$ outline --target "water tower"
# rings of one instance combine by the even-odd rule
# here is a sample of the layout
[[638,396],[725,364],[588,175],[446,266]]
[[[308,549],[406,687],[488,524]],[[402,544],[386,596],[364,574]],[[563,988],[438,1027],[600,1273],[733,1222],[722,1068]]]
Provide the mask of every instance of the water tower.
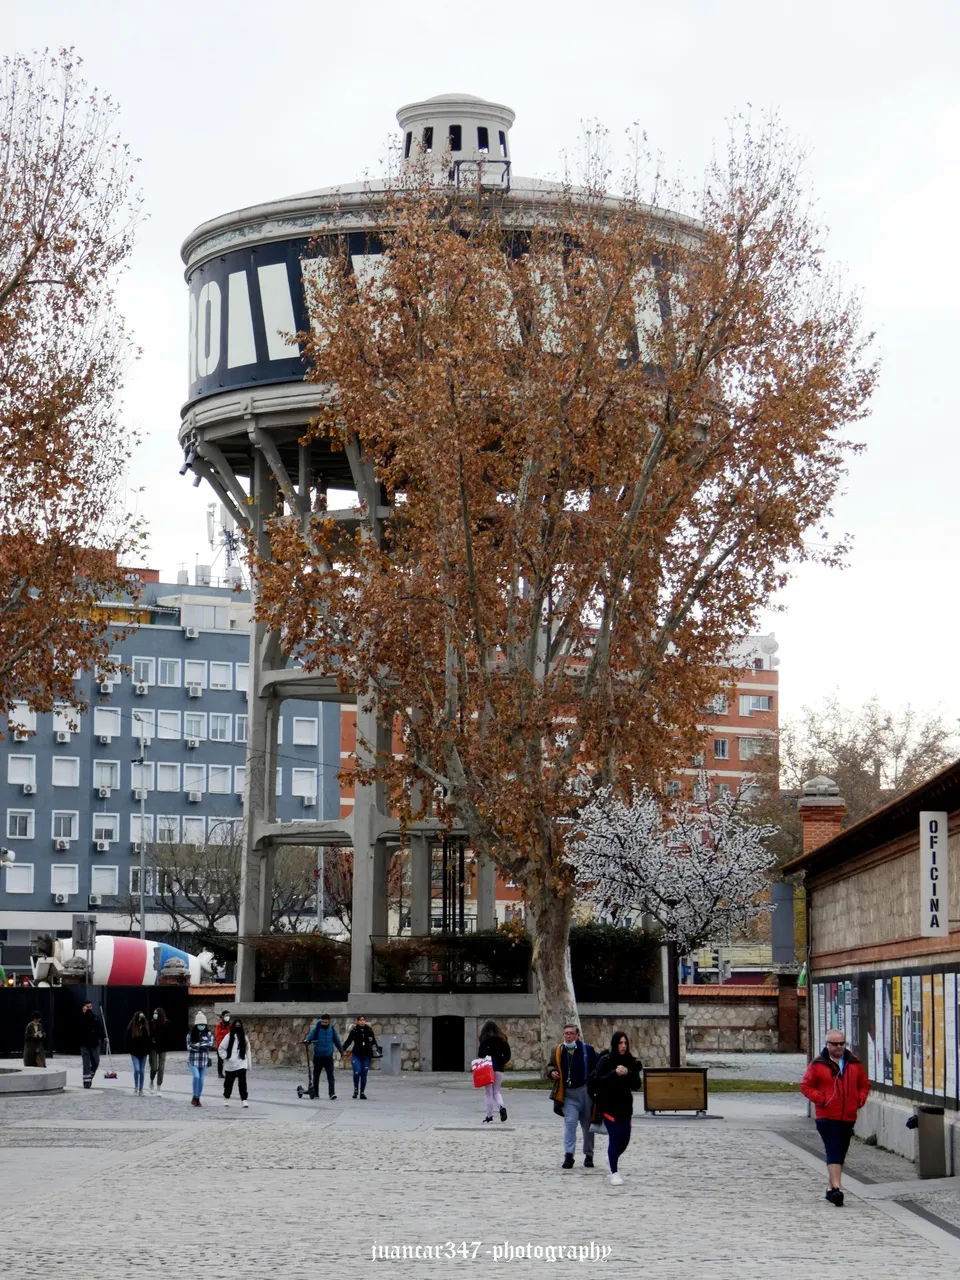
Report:
[[[325,236],[348,237],[355,272],[362,273],[371,252],[364,227],[384,188],[374,183],[355,183],[261,203],[205,222],[188,236],[182,249],[189,294],[189,390],[179,429],[185,468],[209,484],[232,519],[252,536],[262,556],[270,553],[265,524],[281,509],[305,519],[325,507],[329,489],[356,493],[357,505],[335,514],[347,528],[364,524],[377,539],[392,514],[362,452],[333,451],[322,439],[299,443],[320,399],[318,386],[304,381],[305,365],[293,335],[310,327],[304,298],[303,261],[311,259],[310,243]],[[241,884],[240,937],[268,932],[274,855],[280,845],[344,845],[354,848],[351,994],[371,991],[371,937],[387,934],[387,867],[401,835],[380,787],[357,786],[353,817],[337,821],[277,823],[275,786],[278,713],[283,699],[295,698],[340,704],[357,700],[339,689],[333,677],[299,670],[281,649],[280,637],[261,623],[251,633],[248,746],[244,808],[246,832]],[[405,159],[425,157],[438,182],[480,184],[492,197],[509,203],[518,226],[549,193],[550,185],[513,176],[509,133],[515,115],[508,107],[468,95],[446,94],[399,109]],[[413,933],[428,933],[430,926],[430,856],[428,823],[407,837],[411,860]],[[358,759],[390,747],[389,733],[374,713],[358,708]],[[478,871],[478,928],[494,925],[494,866],[483,860]],[[240,946],[237,983],[237,1000],[253,1000],[255,970],[252,949]]]

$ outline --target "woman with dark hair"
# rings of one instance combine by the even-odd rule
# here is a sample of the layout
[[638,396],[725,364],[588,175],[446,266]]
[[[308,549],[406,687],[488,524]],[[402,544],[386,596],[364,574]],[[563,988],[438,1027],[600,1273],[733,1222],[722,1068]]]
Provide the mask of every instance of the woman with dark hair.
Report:
[[149,1092],[160,1098],[164,1075],[166,1054],[171,1048],[170,1039],[172,1029],[163,1009],[159,1007],[153,1011],[150,1027],[151,1043],[149,1058],[150,1071]]
[[134,1015],[126,1031],[126,1050],[130,1055],[133,1067],[135,1095],[142,1096],[146,1063],[150,1054],[151,1042],[150,1029],[143,1011],[138,1011]]
[[44,1029],[39,1011],[34,1011],[31,1020],[25,1028],[23,1065],[33,1067],[46,1067],[44,1044],[46,1033]]
[[213,1034],[208,1028],[206,1014],[199,1010],[195,1017],[194,1024],[187,1036],[186,1041],[188,1056],[188,1064],[193,1080],[193,1095],[191,1099],[191,1106],[198,1107],[202,1105],[200,1101],[205,1074],[210,1064],[210,1051],[214,1044]]
[[505,1068],[511,1057],[511,1051],[508,1041],[495,1021],[487,1020],[481,1030],[478,1045],[478,1057],[483,1058],[489,1056],[492,1060],[495,1075],[494,1082],[484,1086],[486,1107],[486,1114],[483,1123],[492,1123],[494,1107],[498,1106],[501,1122],[507,1121],[507,1111],[504,1105],[500,1089]]
[[595,1087],[595,1099],[609,1136],[608,1151],[611,1185],[621,1185],[623,1180],[618,1170],[618,1161],[630,1142],[633,1110],[632,1092],[640,1088],[642,1063],[631,1055],[627,1034],[616,1030],[611,1038],[610,1049],[600,1056],[592,1076]]
[[221,1041],[217,1054],[224,1067],[224,1083],[223,1092],[226,1106],[230,1105],[234,1081],[236,1079],[242,1107],[248,1108],[247,1073],[249,1062],[248,1044],[242,1021],[235,1018],[231,1024],[229,1033]]

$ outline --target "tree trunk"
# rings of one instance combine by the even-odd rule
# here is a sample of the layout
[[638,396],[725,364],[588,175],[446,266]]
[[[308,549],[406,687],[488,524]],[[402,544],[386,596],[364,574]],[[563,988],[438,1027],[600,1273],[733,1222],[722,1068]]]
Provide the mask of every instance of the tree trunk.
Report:
[[570,894],[559,894],[555,883],[551,879],[545,882],[530,882],[527,888],[527,903],[533,916],[536,931],[532,959],[540,1011],[541,1033],[541,1051],[545,1059],[555,1045],[561,1041],[564,1022],[571,1020],[578,1021],[576,1001],[572,981],[569,947],[573,900]]

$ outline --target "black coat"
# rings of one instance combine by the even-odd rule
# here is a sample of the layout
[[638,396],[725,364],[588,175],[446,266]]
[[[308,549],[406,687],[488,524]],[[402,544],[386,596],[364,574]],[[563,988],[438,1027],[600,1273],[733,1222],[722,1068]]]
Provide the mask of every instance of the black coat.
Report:
[[162,1025],[151,1019],[150,1024],[150,1050],[157,1053],[166,1053],[180,1047],[181,1035],[174,1035],[174,1030],[169,1019]]
[[149,1054],[151,1042],[149,1027],[144,1035],[139,1035],[135,1033],[133,1020],[127,1027],[125,1048],[127,1053],[138,1058],[146,1058]]
[[[595,1088],[595,1096],[599,1111],[619,1120],[629,1119],[633,1113],[633,1091],[640,1088],[641,1063],[631,1055],[615,1055],[606,1050],[600,1057],[592,1075]],[[616,1066],[625,1066],[628,1072],[625,1076],[616,1074]]]
[[90,1010],[85,1012],[81,1012],[78,1037],[81,1048],[99,1049],[103,1041],[103,1031],[100,1017]]
[[355,1024],[343,1045],[343,1052],[345,1053],[352,1048],[352,1052],[359,1058],[371,1058],[373,1054],[373,1048],[377,1043],[375,1035],[371,1027],[367,1024],[362,1027]]
[[488,1056],[492,1059],[494,1071],[503,1072],[511,1057],[511,1052],[509,1044],[505,1038],[494,1035],[490,1035],[481,1038],[478,1047],[478,1057],[482,1058]]

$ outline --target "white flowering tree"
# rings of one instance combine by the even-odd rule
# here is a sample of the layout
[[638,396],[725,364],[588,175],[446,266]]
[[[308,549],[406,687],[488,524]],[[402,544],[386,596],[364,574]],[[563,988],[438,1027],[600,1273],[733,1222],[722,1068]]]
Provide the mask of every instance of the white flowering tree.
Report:
[[[579,819],[568,839],[568,859],[575,868],[579,895],[611,915],[644,913],[653,917],[662,928],[670,953],[668,994],[671,1018],[671,1066],[679,1066],[679,1022],[676,987],[676,955],[689,954],[709,940],[728,938],[771,907],[763,891],[769,886],[768,871],[776,859],[765,843],[778,829],[751,821],[750,809],[740,794],[695,800],[679,799],[666,806],[655,793],[635,786],[628,801],[607,788],[599,792],[581,809]],[[696,794],[709,797],[707,778],[701,776]]]

